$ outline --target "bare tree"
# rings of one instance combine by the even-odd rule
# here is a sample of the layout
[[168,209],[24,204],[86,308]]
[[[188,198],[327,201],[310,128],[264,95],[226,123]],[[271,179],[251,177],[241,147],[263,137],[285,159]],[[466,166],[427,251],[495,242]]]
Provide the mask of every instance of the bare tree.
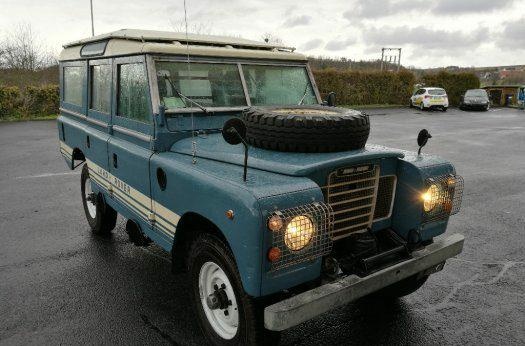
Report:
[[6,69],[12,69],[34,71],[56,64],[56,57],[47,50],[42,44],[38,37],[33,31],[29,24],[19,24],[12,32],[8,32],[6,36],[0,43],[0,67]]
[[[195,22],[197,23],[189,23],[188,28],[188,33],[195,34],[205,35],[209,35],[212,34],[212,25],[209,23]],[[170,20],[170,24],[174,31],[184,33],[186,30],[186,26],[184,21],[182,20],[177,21],[173,20]]]

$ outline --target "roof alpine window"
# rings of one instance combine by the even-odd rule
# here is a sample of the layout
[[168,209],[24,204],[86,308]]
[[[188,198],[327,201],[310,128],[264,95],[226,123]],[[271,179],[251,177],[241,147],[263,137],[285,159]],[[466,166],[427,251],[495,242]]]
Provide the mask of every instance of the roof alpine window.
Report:
[[80,55],[83,57],[88,57],[102,55],[106,52],[105,51],[108,41],[98,41],[100,42],[89,43],[83,46],[80,51]]

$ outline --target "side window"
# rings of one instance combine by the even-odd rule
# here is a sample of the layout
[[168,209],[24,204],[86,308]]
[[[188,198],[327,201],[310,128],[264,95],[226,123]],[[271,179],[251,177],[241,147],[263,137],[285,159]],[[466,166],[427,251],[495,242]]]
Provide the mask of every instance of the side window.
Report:
[[149,108],[148,105],[148,84],[146,76],[145,68],[143,63],[118,64],[118,102],[117,115],[139,121],[144,122],[150,122]]
[[82,106],[82,87],[85,71],[84,67],[78,66],[65,66],[63,72],[63,100],[64,102],[79,106]]
[[98,111],[104,113],[109,114],[111,110],[111,102],[110,98],[111,96],[110,92],[111,88],[111,76],[112,70],[111,65],[96,65],[91,67],[91,94],[90,109]]

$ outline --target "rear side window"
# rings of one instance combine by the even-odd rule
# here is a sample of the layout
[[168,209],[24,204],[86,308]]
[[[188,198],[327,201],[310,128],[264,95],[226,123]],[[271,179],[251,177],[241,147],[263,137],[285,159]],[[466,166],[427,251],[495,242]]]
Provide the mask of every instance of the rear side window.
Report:
[[109,114],[111,109],[110,95],[111,85],[111,65],[96,65],[91,67],[91,98],[90,109],[92,109],[104,113]]
[[79,106],[82,106],[82,85],[85,71],[84,67],[78,66],[65,66],[63,72],[63,100],[64,102]]
[[446,91],[443,89],[429,89],[428,92],[431,95],[446,95]]
[[123,64],[118,66],[118,105],[117,114],[120,116],[143,122],[150,122],[148,102],[148,86],[144,64],[142,63],[133,63],[129,64]]

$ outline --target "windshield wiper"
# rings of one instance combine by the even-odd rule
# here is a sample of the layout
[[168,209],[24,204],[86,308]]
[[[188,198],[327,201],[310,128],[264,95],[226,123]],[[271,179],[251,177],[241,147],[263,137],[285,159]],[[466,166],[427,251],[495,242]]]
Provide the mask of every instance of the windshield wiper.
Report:
[[305,87],[305,90],[303,95],[298,104],[298,105],[302,105],[303,102],[308,92],[308,88],[309,84],[307,80]]
[[164,75],[164,77],[170,84],[172,88],[180,99],[186,104],[186,101],[188,101],[196,106],[200,109],[205,113],[208,114],[209,112],[206,108],[195,101],[182,94],[174,85],[171,79],[168,75]]

